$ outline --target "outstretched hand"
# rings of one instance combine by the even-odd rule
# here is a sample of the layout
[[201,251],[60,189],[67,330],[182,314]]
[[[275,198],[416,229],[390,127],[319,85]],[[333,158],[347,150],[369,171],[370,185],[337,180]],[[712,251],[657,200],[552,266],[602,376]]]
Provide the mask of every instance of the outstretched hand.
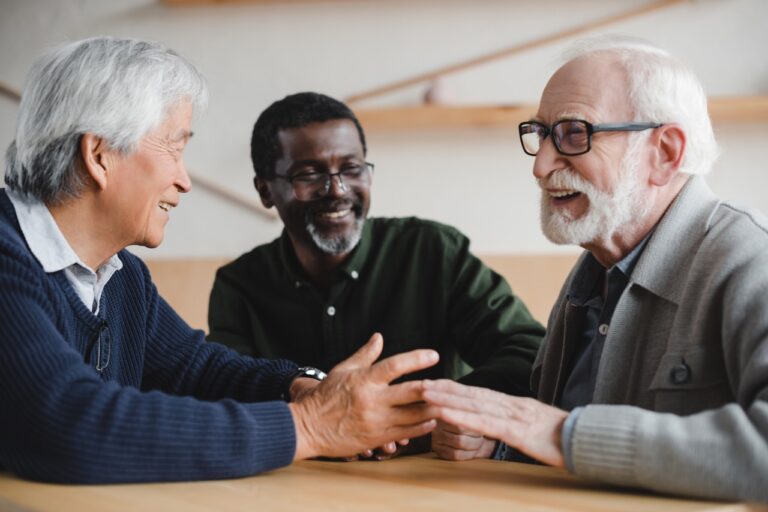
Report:
[[371,448],[427,434],[436,427],[435,411],[423,401],[424,381],[414,381],[391,385],[392,381],[406,374],[427,368],[437,363],[439,356],[434,350],[417,350],[393,356],[374,364],[381,353],[383,340],[380,334],[374,334],[368,342],[350,357],[333,368],[325,380],[301,396],[296,402],[288,404],[293,414],[297,437],[295,460],[318,456],[347,457],[362,453]]
[[445,422],[482,435],[492,439],[497,439],[542,462],[557,467],[564,467],[564,461],[561,446],[562,428],[568,413],[530,398],[517,397],[482,388],[463,385],[449,380],[424,381],[425,391],[423,395],[427,403],[437,408],[438,418]]

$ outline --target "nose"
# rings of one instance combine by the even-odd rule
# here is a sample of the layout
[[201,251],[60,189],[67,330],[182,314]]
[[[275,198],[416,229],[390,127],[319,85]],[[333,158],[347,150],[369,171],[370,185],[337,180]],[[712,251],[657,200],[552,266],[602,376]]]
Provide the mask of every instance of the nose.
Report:
[[562,157],[555,147],[551,136],[543,140],[540,145],[538,152],[534,158],[533,173],[534,177],[538,179],[543,179],[545,178],[560,166]]
[[176,179],[174,184],[179,191],[183,193],[186,193],[190,191],[192,186],[191,180],[187,171],[186,166],[183,160],[180,160],[179,167]]
[[341,197],[345,195],[348,189],[347,185],[343,181],[342,176],[338,173],[333,173],[328,175],[328,183],[326,187],[326,196],[331,197]]

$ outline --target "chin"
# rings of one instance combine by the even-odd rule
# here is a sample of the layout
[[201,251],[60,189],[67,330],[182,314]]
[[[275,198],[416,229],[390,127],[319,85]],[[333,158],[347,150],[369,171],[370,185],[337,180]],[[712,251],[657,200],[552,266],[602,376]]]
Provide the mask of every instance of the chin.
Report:
[[162,242],[164,238],[164,234],[161,234],[155,237],[148,238],[137,244],[138,245],[148,248],[153,249],[159,246]]

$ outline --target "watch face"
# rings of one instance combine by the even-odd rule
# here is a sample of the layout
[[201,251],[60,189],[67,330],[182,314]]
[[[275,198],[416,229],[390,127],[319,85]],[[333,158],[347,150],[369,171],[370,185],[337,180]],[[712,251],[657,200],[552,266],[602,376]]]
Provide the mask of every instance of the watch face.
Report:
[[301,367],[297,369],[298,376],[301,376],[315,379],[320,381],[324,380],[327,376],[327,374],[321,370],[313,367]]

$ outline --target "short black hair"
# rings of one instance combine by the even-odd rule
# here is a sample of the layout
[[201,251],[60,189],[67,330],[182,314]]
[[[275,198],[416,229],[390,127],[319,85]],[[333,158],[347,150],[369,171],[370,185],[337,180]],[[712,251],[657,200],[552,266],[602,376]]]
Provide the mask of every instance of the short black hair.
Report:
[[300,128],[312,123],[341,119],[348,119],[355,123],[365,155],[367,150],[364,132],[357,118],[350,108],[343,103],[323,94],[312,92],[302,92],[287,96],[273,103],[261,113],[254,125],[251,142],[251,156],[256,176],[262,179],[274,179],[275,164],[280,157],[282,149],[278,136],[279,131],[287,129]]

